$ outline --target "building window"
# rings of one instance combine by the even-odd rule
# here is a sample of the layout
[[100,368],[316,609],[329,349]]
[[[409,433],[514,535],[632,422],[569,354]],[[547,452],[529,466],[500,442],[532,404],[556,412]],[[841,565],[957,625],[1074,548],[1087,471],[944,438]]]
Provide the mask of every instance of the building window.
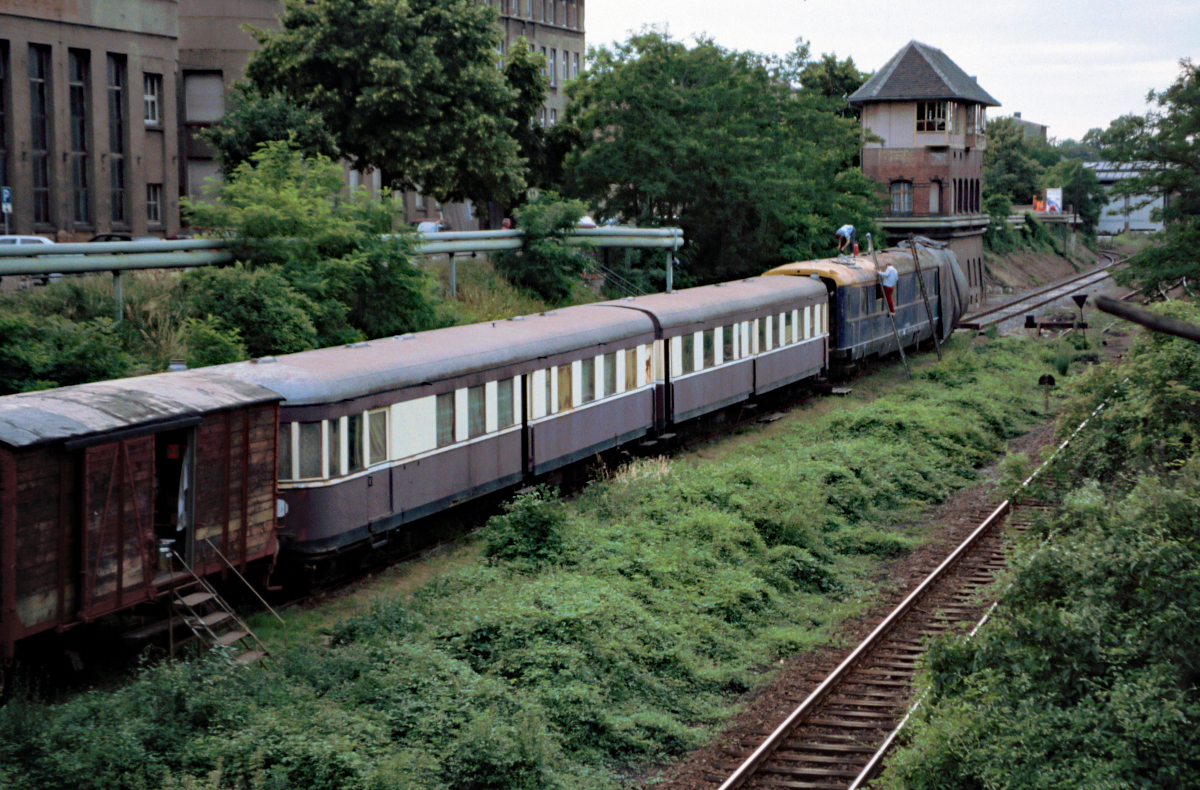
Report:
[[90,104],[89,97],[89,56],[86,51],[70,50],[68,60],[70,155],[72,182],[72,215],[76,223],[91,223],[91,218],[89,205],[87,139]]
[[144,111],[144,121],[146,126],[157,126],[162,124],[161,107],[162,85],[162,76],[158,74],[143,73],[143,85],[144,95],[143,99]]
[[162,184],[147,184],[147,220],[149,224],[161,224],[162,220],[161,204],[162,192]]
[[552,108],[550,111],[550,118],[549,122],[550,126],[555,126],[557,119],[557,110]]
[[30,156],[32,175],[32,204],[35,224],[47,224],[51,222],[49,191],[50,178],[49,129],[50,47],[30,44],[28,52],[28,74],[30,86],[30,111],[31,123]]
[[580,65],[580,54],[577,52],[573,54],[573,62],[572,79],[576,79],[579,77]]
[[917,102],[917,111],[916,132],[922,132],[946,131],[946,101],[935,101],[933,102]]
[[224,113],[224,87],[222,75],[218,73],[185,74],[184,81],[185,103],[185,120],[190,123],[210,123],[219,120]]
[[112,224],[126,224],[125,157],[124,91],[126,82],[126,62],[124,57],[110,54],[107,57],[107,86],[108,108],[110,197],[110,217]]
[[557,50],[552,47],[549,51],[548,62],[547,60],[549,71],[549,83],[552,87],[556,85],[557,65]]
[[891,209],[892,213],[912,213],[913,209],[912,196],[912,182],[908,181],[897,181],[891,183],[890,190],[892,205]]
[[546,109],[543,107],[540,111],[540,124],[543,129],[546,125]]

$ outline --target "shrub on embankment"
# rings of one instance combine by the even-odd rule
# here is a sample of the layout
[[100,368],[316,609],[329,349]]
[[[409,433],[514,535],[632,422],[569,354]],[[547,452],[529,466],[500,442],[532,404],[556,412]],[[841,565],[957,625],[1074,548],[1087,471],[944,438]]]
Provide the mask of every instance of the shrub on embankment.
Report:
[[[1195,624],[1200,612],[1200,454],[1195,440],[1200,422],[1200,348],[1190,341],[1159,335],[1141,337],[1118,369],[1098,369],[1080,380],[1078,396],[1063,416],[1064,435],[1106,401],[1058,464],[1041,494],[1058,507],[1016,559],[1014,581],[992,619],[974,642],[937,644],[927,660],[931,690],[910,749],[898,755],[883,784],[896,789],[1200,787],[1200,631]],[[1176,303],[1162,310],[1194,323],[1200,318],[1200,309]]]
[[712,459],[639,460],[615,472],[564,504],[542,493],[518,500],[483,532],[484,559],[426,583],[410,596],[381,597],[367,610],[286,651],[276,670],[231,671],[214,662],[149,668],[120,691],[89,693],[55,706],[15,699],[0,710],[0,786],[39,788],[496,788],[621,787],[627,771],[680,754],[706,741],[745,691],[763,681],[775,659],[825,643],[841,620],[873,599],[879,564],[917,544],[922,530],[909,522],[918,511],[978,477],[976,470],[1039,414],[1040,392],[1028,384],[1047,368],[1038,345],[981,339],[951,343],[945,363],[922,359],[914,383],[880,384],[899,375],[898,367],[855,385],[862,392],[880,388],[876,400],[840,399],[706,448]]

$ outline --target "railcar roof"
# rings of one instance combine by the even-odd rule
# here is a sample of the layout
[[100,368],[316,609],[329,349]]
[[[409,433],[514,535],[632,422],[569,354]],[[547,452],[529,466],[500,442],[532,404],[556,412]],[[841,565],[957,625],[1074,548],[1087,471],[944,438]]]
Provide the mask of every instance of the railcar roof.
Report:
[[504,367],[653,333],[653,324],[647,316],[631,311],[619,311],[593,305],[582,305],[519,318],[454,327],[240,363],[219,366],[211,370],[269,388],[281,394],[289,405],[331,403]]
[[280,400],[278,394],[250,383],[213,375],[210,368],[107,381],[0,397],[0,443],[15,448],[62,440],[68,440],[135,428],[175,419]]
[[[824,279],[831,279],[839,286],[858,285],[874,283],[877,278],[876,265],[870,254],[833,259],[824,259],[784,264],[765,273],[765,276],[782,275],[805,277],[815,274]],[[876,253],[880,272],[890,262],[900,274],[912,273],[915,269],[911,252],[905,249]],[[923,270],[938,267],[940,263],[931,250],[917,246]]]
[[783,281],[759,276],[739,281],[630,298],[604,304],[634,307],[653,313],[665,329],[716,319],[767,310],[807,298],[824,300],[826,296],[825,288],[820,282],[799,280]]

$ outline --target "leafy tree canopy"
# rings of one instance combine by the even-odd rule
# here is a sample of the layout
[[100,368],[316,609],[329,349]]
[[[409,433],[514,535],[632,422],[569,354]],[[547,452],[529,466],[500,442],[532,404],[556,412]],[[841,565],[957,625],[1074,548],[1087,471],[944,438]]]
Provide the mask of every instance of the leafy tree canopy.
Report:
[[1139,282],[1146,293],[1155,292],[1161,284],[1172,283],[1185,276],[1194,278],[1200,275],[1200,260],[1196,252],[1200,247],[1200,68],[1189,59],[1180,61],[1180,77],[1163,92],[1149,91],[1148,101],[1157,106],[1143,116],[1130,115],[1117,119],[1097,138],[1105,161],[1138,165],[1138,177],[1120,180],[1112,190],[1112,195],[1141,198],[1143,206],[1151,200],[1168,197],[1167,208],[1154,210],[1153,219],[1165,221],[1165,244],[1143,249],[1133,257],[1125,279]]
[[263,142],[291,139],[301,151],[310,156],[321,155],[336,160],[341,154],[338,144],[326,125],[323,117],[309,108],[294,102],[279,91],[265,96],[246,85],[237,85],[230,97],[230,105],[220,120],[212,126],[201,131],[200,136],[213,148],[223,179],[228,180],[239,164],[249,160]]
[[1028,205],[1041,188],[1041,178],[1044,168],[1031,154],[1031,148],[1025,137],[1023,126],[1013,118],[997,118],[988,122],[987,134],[988,140],[983,159],[983,190],[985,194],[1004,194],[1013,204]]
[[122,350],[110,318],[99,318],[77,322],[55,315],[48,316],[18,310],[0,312],[0,395],[65,386],[120,377],[128,373],[130,359]]
[[343,152],[359,169],[380,168],[392,187],[418,191],[441,200],[506,200],[524,187],[524,169],[512,131],[521,96],[496,67],[495,49],[500,39],[491,6],[470,0],[286,0],[281,30],[254,30],[261,49],[254,54],[246,70],[248,80],[263,96],[279,92],[323,117]]
[[778,263],[831,253],[834,229],[847,221],[866,231],[881,208],[877,185],[852,168],[862,140],[858,123],[834,114],[824,93],[796,89],[809,56],[806,45],[785,58],[727,50],[706,39],[690,48],[654,30],[631,37],[627,43],[591,52],[593,67],[568,89],[572,99],[567,120],[578,132],[581,145],[567,159],[567,191],[596,205],[599,215],[645,225],[676,225],[683,228],[687,242],[679,257],[693,281],[710,282],[758,273]]
[[529,289],[551,303],[557,303],[569,296],[575,282],[587,263],[586,254],[578,248],[567,246],[567,235],[574,231],[585,212],[583,204],[576,200],[564,200],[552,193],[543,193],[537,199],[515,210],[518,227],[524,234],[524,245],[518,249],[500,251],[493,258],[495,268],[516,285]]
[[212,313],[237,330],[249,353],[257,356],[432,328],[440,323],[428,296],[432,282],[409,261],[416,242],[411,233],[390,233],[396,212],[392,201],[359,190],[345,194],[339,165],[323,157],[306,157],[286,140],[263,144],[250,160],[236,167],[230,180],[213,189],[214,203],[184,203],[192,224],[212,229],[236,241],[235,254],[245,267],[194,271],[186,276],[192,316],[201,320]]
[[851,58],[839,62],[835,54],[825,54],[819,60],[808,63],[800,72],[799,79],[804,90],[814,92],[823,96],[830,100],[829,110],[843,117],[860,118],[861,109],[848,103],[848,98],[864,84],[869,75],[859,71]]

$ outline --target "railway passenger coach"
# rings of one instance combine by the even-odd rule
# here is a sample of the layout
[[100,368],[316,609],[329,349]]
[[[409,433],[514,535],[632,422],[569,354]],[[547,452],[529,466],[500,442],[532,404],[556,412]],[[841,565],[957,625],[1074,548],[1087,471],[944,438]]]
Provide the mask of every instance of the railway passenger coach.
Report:
[[[801,380],[822,376],[828,365],[895,350],[896,344],[870,257],[788,264],[763,277],[245,362],[0,398],[0,662],[13,658],[15,642],[41,631],[67,628],[156,598],[191,578],[223,570],[225,561],[271,569],[278,551],[309,562],[353,548],[410,547],[430,539],[415,522],[459,502],[531,481],[574,462],[626,443],[665,437],[678,425]],[[901,271],[897,323],[905,346],[951,330],[964,304],[965,284],[951,252],[918,246],[934,320],[922,304],[911,252],[879,254]]]
[[369,542],[375,549],[397,539],[409,546],[417,536],[397,528],[462,501],[535,478],[573,462],[819,372],[825,366],[825,287],[812,281],[754,278],[745,281],[571,308],[495,322],[451,328],[213,368],[216,372],[281,394],[279,488],[286,512],[279,522],[285,549],[311,558]]

